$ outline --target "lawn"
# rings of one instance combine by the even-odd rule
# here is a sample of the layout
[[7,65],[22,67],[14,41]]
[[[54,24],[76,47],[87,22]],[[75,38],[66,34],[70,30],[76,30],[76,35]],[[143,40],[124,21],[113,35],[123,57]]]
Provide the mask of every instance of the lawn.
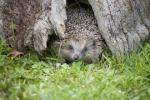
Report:
[[135,54],[134,52],[129,55],[127,55],[118,59],[108,54],[104,54],[101,61],[97,64],[91,64],[87,65],[80,62],[75,62],[71,64],[61,64],[57,62],[53,59],[48,56],[44,59],[40,57],[34,52],[25,54],[24,56],[12,59],[6,55],[10,52],[10,48],[5,43],[1,41],[0,44],[0,100],[150,100],[150,44],[146,44],[142,47]]

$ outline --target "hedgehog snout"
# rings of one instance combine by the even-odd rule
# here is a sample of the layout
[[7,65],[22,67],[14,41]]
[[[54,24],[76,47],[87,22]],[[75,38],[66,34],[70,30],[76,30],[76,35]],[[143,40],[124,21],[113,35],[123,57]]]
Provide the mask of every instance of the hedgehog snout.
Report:
[[78,56],[77,54],[73,56],[74,61],[75,60],[79,60],[79,54]]
[[72,55],[72,59],[75,60],[80,60],[82,56],[80,52],[76,52]]

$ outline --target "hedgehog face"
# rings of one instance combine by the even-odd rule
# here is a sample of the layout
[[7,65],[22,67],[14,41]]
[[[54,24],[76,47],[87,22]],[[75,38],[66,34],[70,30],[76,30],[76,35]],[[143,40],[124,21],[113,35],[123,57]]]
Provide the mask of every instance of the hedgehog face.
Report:
[[73,39],[75,40],[70,40],[62,44],[62,47],[60,49],[59,56],[60,56],[66,60],[66,61],[70,62],[74,61],[83,60],[87,62],[87,63],[91,63],[90,58],[91,58],[92,61],[93,58],[94,57],[95,57],[96,46],[96,42],[94,40],[90,39],[87,40],[83,39],[79,40],[75,39],[77,40]]

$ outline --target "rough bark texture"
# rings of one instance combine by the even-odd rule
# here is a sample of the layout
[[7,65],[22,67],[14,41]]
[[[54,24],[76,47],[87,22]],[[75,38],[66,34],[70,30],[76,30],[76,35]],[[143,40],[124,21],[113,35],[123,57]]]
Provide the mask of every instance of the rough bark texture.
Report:
[[2,8],[4,9],[2,14],[3,16],[3,26],[5,37],[8,41],[9,40],[11,44],[14,38],[15,36],[15,43],[13,43],[12,45],[16,44],[14,45],[20,50],[24,48],[22,47],[29,46],[33,46],[35,50],[39,52],[40,51],[44,50],[47,48],[47,44],[48,36],[49,35],[53,34],[55,30],[55,32],[60,38],[64,37],[65,25],[64,20],[66,19],[66,15],[65,8],[66,4],[65,0],[5,0],[5,2]]
[[0,39],[3,38],[4,38],[3,29],[3,14],[2,14],[4,2],[3,0],[0,0]]
[[[5,3],[3,9],[3,21],[4,27],[3,25],[5,36],[5,37],[9,42],[11,45],[16,47],[21,50],[24,46],[24,42],[26,41],[26,35],[27,37],[30,33],[31,35],[30,30],[32,30],[32,26],[33,26],[36,20],[39,16],[38,14],[42,13],[41,10],[40,4],[39,0],[31,0],[26,1],[22,0],[5,0]],[[13,42],[14,40],[14,44]]]
[[[43,0],[42,3],[42,15],[41,13],[40,17],[36,22],[33,29],[34,29],[33,32],[34,36],[34,41],[33,42],[35,50],[37,50],[39,52],[46,49],[47,47],[48,34],[49,35],[50,35],[54,33],[60,37],[61,38],[66,37],[64,36],[65,28],[65,22],[64,22],[66,19],[66,11],[65,7],[66,5],[66,1],[64,0],[45,0],[45,1]],[[33,40],[33,39],[28,39],[29,41]]]
[[150,1],[148,0],[105,0],[89,0],[89,2],[92,7],[98,22],[99,28],[103,37],[105,40],[108,46],[114,55],[119,55],[124,53],[125,52],[135,49],[140,42],[145,40],[148,39],[149,33],[150,23],[149,12]]

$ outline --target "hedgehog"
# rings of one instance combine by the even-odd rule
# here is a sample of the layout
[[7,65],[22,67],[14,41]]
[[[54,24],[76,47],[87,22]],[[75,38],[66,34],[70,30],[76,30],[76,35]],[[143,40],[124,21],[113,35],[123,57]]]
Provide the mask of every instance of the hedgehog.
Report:
[[66,62],[70,62],[77,61],[81,60],[86,63],[93,63],[99,61],[100,58],[103,51],[103,47],[104,42],[102,37],[98,28],[97,22],[91,9],[89,9],[78,7],[72,7],[68,9],[67,10],[67,19],[65,24],[66,24],[65,36],[67,36],[64,39],[55,41],[52,46],[55,48],[55,51],[58,56],[59,57],[63,58]]

